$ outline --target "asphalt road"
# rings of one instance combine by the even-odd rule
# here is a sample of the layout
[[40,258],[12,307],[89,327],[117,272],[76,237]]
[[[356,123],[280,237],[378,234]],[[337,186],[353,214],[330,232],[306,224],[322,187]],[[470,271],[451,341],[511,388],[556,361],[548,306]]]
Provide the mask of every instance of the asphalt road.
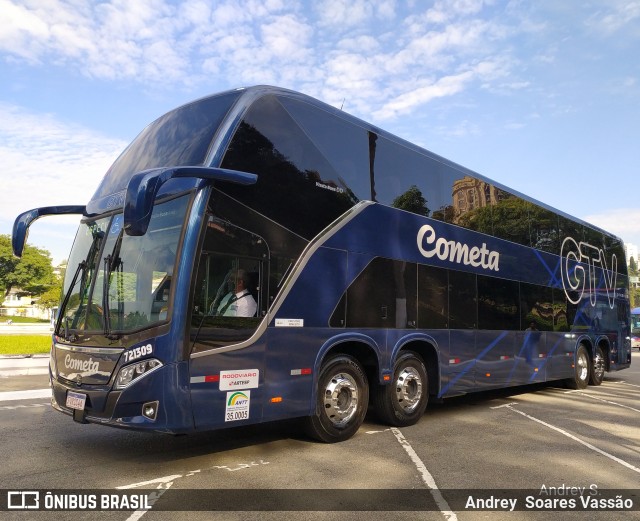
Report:
[[[131,494],[152,488],[158,500],[135,511],[85,512],[39,512],[36,519],[184,520],[367,519],[507,519],[640,519],[640,353],[634,350],[632,369],[608,374],[602,386],[575,392],[552,386],[538,386],[452,399],[431,407],[416,426],[390,430],[369,417],[354,439],[330,446],[306,440],[295,421],[177,437],[125,431],[93,425],[82,425],[51,409],[46,398],[6,399],[8,395],[0,393],[0,481],[3,489],[41,492],[62,489],[85,489],[86,494],[121,491]],[[620,501],[633,501],[633,512],[577,511],[569,501],[580,503],[577,488],[587,500],[621,496]],[[47,388],[47,376],[18,376],[0,378],[0,391]],[[13,510],[0,513],[2,519],[33,519],[33,512]],[[474,510],[481,501],[496,501],[500,496],[506,503],[492,504],[492,511]],[[534,511],[537,500],[548,511]],[[516,510],[508,511],[515,499]]]

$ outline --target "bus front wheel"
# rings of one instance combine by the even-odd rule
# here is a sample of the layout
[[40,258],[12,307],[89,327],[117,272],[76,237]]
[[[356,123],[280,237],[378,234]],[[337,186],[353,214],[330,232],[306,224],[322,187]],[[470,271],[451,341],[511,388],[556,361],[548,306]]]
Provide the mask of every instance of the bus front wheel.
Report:
[[319,374],[315,413],[306,420],[305,430],[310,437],[326,443],[332,443],[345,440],[353,436],[362,424],[367,410],[369,394],[367,379],[363,370],[358,361],[348,355],[342,355],[331,358],[323,364]]
[[420,419],[426,408],[428,400],[428,378],[426,369],[420,357],[412,352],[405,352],[399,356],[394,366],[393,380],[390,384],[377,387],[374,396],[374,405],[380,419],[387,424],[398,427],[413,425]]
[[577,349],[575,357],[574,377],[567,380],[568,387],[572,389],[584,389],[588,386],[591,370],[591,366],[587,349],[583,344],[580,344]]

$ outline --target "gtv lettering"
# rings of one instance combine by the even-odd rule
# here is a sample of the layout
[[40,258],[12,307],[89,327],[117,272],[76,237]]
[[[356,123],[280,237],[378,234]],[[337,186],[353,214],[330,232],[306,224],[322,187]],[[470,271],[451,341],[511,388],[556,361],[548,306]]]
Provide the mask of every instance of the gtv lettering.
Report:
[[561,275],[564,292],[568,300],[573,304],[578,304],[582,299],[588,284],[590,303],[593,308],[596,304],[598,281],[598,267],[602,270],[604,285],[607,295],[609,307],[613,309],[615,304],[617,272],[617,257],[613,253],[611,257],[611,270],[609,270],[603,250],[585,242],[579,242],[568,236],[563,242],[561,248]]
[[417,236],[417,243],[419,251],[424,257],[429,258],[436,256],[441,260],[472,266],[495,271],[499,271],[499,252],[489,250],[484,242],[481,247],[475,246],[470,247],[466,244],[443,238],[444,237],[437,238],[436,233],[433,227],[429,225],[423,225],[419,230]]

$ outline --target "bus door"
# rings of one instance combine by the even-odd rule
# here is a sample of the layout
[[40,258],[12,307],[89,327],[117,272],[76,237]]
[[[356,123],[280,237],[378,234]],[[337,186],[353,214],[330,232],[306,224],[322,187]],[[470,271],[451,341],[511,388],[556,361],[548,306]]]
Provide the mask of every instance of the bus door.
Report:
[[231,425],[249,421],[253,423],[262,419],[262,397],[264,386],[265,340],[252,338],[267,311],[267,289],[269,252],[266,242],[259,236],[229,224],[210,218],[194,284],[194,298],[190,328],[191,355],[190,360],[190,388],[194,418],[196,428]]

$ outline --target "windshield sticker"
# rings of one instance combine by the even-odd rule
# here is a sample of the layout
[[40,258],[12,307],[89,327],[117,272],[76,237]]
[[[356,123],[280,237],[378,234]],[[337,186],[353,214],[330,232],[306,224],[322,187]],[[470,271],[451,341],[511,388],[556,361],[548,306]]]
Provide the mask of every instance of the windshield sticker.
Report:
[[122,228],[123,216],[121,215],[116,215],[113,220],[110,231],[110,233],[114,235],[119,234]]

